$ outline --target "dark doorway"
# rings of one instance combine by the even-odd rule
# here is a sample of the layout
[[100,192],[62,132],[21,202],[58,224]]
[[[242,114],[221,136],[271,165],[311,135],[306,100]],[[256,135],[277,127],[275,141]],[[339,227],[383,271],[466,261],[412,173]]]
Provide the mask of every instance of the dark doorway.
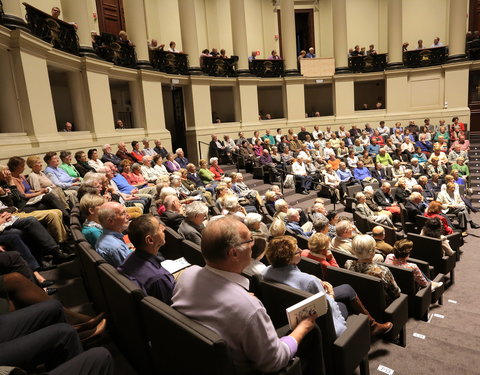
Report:
[[[314,29],[314,13],[313,9],[296,9],[295,12],[296,45],[297,56],[299,55],[301,50],[306,50],[308,53],[308,48],[315,46]],[[282,35],[281,21],[280,10],[277,11],[278,25],[279,38],[280,50],[280,56],[283,56],[282,45],[281,39]]]
[[183,91],[182,87],[162,85],[165,120],[167,130],[170,132],[172,141],[172,153],[178,148],[182,148],[187,158],[189,157],[188,152],[186,136]]
[[296,39],[297,56],[300,55],[300,51],[303,50],[307,51],[311,47],[315,47],[314,32],[314,28],[313,9],[304,9],[300,10],[295,10],[295,17]]
[[470,131],[480,131],[480,70],[471,70],[469,74],[469,107],[471,112],[470,117]]
[[119,31],[125,30],[125,20],[124,15],[123,4],[122,0],[96,0],[97,11],[98,15],[99,28],[101,33],[108,33],[118,35]]

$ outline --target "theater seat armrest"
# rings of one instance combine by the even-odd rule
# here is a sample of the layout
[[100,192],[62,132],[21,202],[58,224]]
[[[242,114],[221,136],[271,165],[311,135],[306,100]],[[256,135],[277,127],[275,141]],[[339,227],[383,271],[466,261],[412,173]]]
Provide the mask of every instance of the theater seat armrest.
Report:
[[335,341],[333,345],[333,361],[335,369],[335,373],[342,374],[352,374],[359,365],[363,361],[368,357],[368,353],[370,349],[370,327],[368,319],[366,315],[361,314],[350,316],[347,321],[347,330],[339,337]]
[[401,295],[390,304],[385,310],[385,315],[386,321],[390,321],[397,325],[399,324],[403,326],[408,319],[408,295],[401,293]]
[[296,357],[294,357],[285,368],[279,371],[278,372],[265,374],[266,375],[302,375],[302,370],[301,365],[300,358]]

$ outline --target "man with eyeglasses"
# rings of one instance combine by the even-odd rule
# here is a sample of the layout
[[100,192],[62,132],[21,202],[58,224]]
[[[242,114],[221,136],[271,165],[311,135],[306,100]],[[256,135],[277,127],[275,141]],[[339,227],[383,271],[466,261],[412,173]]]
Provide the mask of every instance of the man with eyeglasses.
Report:
[[215,331],[225,340],[231,352],[236,370],[238,374],[249,374],[255,371],[266,372],[275,372],[285,367],[296,353],[300,342],[314,326],[314,316],[304,320],[287,336],[279,338],[271,321],[262,303],[248,292],[249,280],[240,274],[251,262],[252,248],[254,241],[248,228],[238,220],[233,218],[222,218],[208,223],[202,234],[201,249],[207,265],[203,268],[194,265],[183,272],[176,285],[172,299],[172,307],[190,318]]

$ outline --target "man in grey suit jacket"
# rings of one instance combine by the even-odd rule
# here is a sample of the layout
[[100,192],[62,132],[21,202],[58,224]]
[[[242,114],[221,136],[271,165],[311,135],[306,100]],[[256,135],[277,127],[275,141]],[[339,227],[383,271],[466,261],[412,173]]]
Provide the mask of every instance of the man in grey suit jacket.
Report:
[[178,233],[182,235],[185,239],[190,241],[200,246],[201,245],[202,231],[204,227],[203,225],[203,221],[206,220],[208,213],[208,208],[206,204],[199,201],[195,201],[186,206],[185,211],[185,220],[179,225]]

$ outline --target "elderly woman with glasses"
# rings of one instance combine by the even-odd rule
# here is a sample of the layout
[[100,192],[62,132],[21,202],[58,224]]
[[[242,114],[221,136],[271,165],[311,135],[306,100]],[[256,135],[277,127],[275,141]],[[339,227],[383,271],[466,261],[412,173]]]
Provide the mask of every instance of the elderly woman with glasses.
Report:
[[370,321],[372,336],[381,335],[391,330],[393,324],[389,322],[383,324],[377,323],[365,308],[353,289],[350,285],[346,284],[341,285],[334,288],[328,283],[321,280],[312,275],[302,272],[297,266],[301,259],[301,251],[298,247],[296,238],[289,236],[283,236],[272,239],[268,244],[266,253],[267,259],[271,265],[266,268],[263,273],[263,278],[268,281],[272,281],[282,283],[290,286],[313,294],[318,293],[325,293],[331,309],[336,333],[338,337],[346,330],[346,319],[350,313],[357,314],[361,313],[367,315]]

